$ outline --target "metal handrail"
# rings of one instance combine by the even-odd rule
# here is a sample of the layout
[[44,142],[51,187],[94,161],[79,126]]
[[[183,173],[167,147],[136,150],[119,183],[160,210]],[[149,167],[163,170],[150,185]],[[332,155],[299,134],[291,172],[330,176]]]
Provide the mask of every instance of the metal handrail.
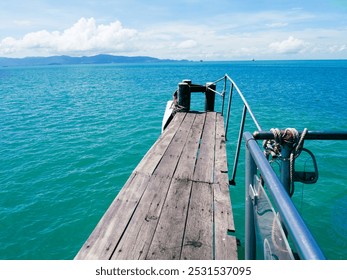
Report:
[[248,112],[252,118],[256,126],[259,131],[262,131],[262,129],[251,108],[245,98],[243,94],[234,81],[226,74],[225,73],[225,78],[231,82],[233,86],[236,90],[243,102],[245,107],[246,107]]
[[[186,83],[191,84],[192,89],[188,89],[190,103],[190,92],[209,92],[220,95],[222,98],[221,116],[224,114],[225,97],[227,92],[229,92],[225,124],[225,139],[227,140],[228,129],[233,91],[236,90],[243,103],[243,107],[239,132],[232,173],[232,179],[228,182],[234,186],[242,139],[246,140],[246,175],[245,179],[246,187],[246,218],[245,225],[246,229],[245,242],[245,255],[246,259],[251,259],[255,258],[256,246],[256,236],[254,221],[255,220],[252,198],[254,198],[254,190],[251,186],[255,186],[255,180],[258,170],[261,174],[261,177],[265,184],[276,209],[280,215],[280,219],[285,232],[289,235],[296,250],[301,259],[325,259],[324,255],[294,205],[289,196],[284,177],[279,178],[272,168],[263,152],[258,145],[256,139],[275,139],[273,132],[263,131],[259,123],[245,97],[234,81],[226,74],[223,77],[211,83],[207,83],[206,86],[193,85],[187,79]],[[302,135],[302,139],[329,140],[347,140],[347,132],[333,132],[311,131],[306,131],[300,133],[296,131],[297,134]],[[250,115],[258,131],[251,133],[243,131],[247,113]],[[289,174],[289,166],[282,163],[281,174]],[[223,92],[216,91],[216,84],[223,81]],[[209,110],[206,105],[208,99],[206,95],[205,111]],[[249,194],[250,189],[252,189],[253,194]],[[214,109],[214,95],[212,99]],[[209,86],[214,84],[214,88]],[[283,153],[287,149],[283,148]]]
[[[276,174],[262,152],[253,136],[248,132],[244,132],[244,139],[246,143],[246,150],[248,154],[246,166],[247,171],[246,186],[247,191],[249,187],[249,183],[253,181],[253,178],[256,172],[255,165],[259,170],[265,183],[276,208],[280,214],[281,219],[301,259],[309,259],[314,260],[321,259],[325,259],[324,255],[295,207],[284,187],[278,178]],[[253,232],[249,231],[249,224],[246,228],[246,240],[252,238]],[[246,250],[246,257],[251,257],[254,253],[250,252],[254,248],[248,248],[248,253]],[[250,245],[254,243],[254,241],[249,241]],[[248,210],[248,215],[253,215],[249,212]],[[250,220],[249,216],[246,221]],[[249,170],[253,170],[253,172],[249,172]]]
[[[227,136],[233,90],[235,88],[243,103],[243,109],[241,119],[239,134],[233,166],[232,177],[229,183],[234,186],[241,144],[243,135],[247,145],[246,154],[247,161],[246,174],[246,192],[249,192],[249,185],[254,183],[254,176],[259,170],[270,194],[271,199],[280,215],[282,223],[286,231],[289,235],[296,250],[301,259],[326,259],[320,248],[295,207],[285,187],[272,168],[263,152],[258,145],[255,139],[273,139],[274,135],[271,132],[263,131],[249,104],[241,91],[233,80],[227,74],[223,77],[214,83],[224,80],[224,84],[223,93],[226,92],[226,85],[227,81],[231,84],[230,89],[229,102],[227,112],[225,134]],[[246,226],[246,258],[250,259],[254,258],[256,249],[255,244],[254,217],[253,207],[250,202],[250,197],[246,196]],[[334,132],[308,131],[305,135],[305,139],[326,140],[347,140],[347,132]],[[248,112],[258,130],[252,136],[249,132],[243,133],[246,116]],[[223,97],[222,113],[224,106],[224,95]]]
[[[234,87],[235,88],[243,103],[251,117],[253,121],[257,128],[257,130],[262,131],[262,129],[251,108],[243,94],[234,81],[235,80],[232,80],[228,74],[225,74],[224,76],[220,78],[213,82],[213,84],[216,84],[222,81],[224,81],[224,88],[223,93],[225,92],[226,85],[226,81],[229,81],[231,85],[230,90],[229,101],[229,105],[231,102],[231,100]],[[227,113],[229,114],[230,110],[230,107],[228,107],[228,109]],[[228,123],[229,119],[229,117],[227,117],[226,123]],[[224,97],[223,94],[220,94],[221,95]],[[223,108],[222,111],[223,113]]]
[[[254,186],[254,175],[259,171],[266,185],[268,191],[277,211],[279,212],[283,226],[289,235],[296,250],[301,259],[326,259],[320,248],[295,207],[285,187],[272,168],[263,152],[257,144],[256,139],[274,139],[272,132],[263,131],[249,104],[243,94],[234,81],[230,78],[228,74],[223,75],[225,76],[213,82],[214,85],[224,80],[224,87],[221,95],[223,99],[222,108],[222,115],[224,111],[224,101],[228,81],[230,83],[230,87],[225,130],[225,136],[227,139],[228,128],[233,90],[235,89],[243,103],[243,108],[238,139],[234,161],[232,177],[229,183],[234,186],[242,138],[242,134],[246,144],[246,238],[246,250],[245,255],[247,260],[255,258],[256,245],[256,241],[254,225],[254,216],[253,206],[250,201],[251,199],[248,193],[250,185]],[[308,131],[305,135],[305,139],[326,140],[347,140],[347,132],[332,132]],[[254,132],[253,136],[248,132],[243,133],[247,111],[249,113],[258,131]]]
[[240,151],[243,131],[247,113],[248,112],[252,119],[255,125],[259,131],[263,131],[251,108],[243,94],[234,81],[230,78],[228,74],[224,74],[226,75],[212,83],[216,85],[218,82],[224,81],[223,91],[221,95],[223,99],[222,108],[221,114],[223,115],[224,108],[224,101],[227,81],[229,81],[230,85],[229,98],[228,102],[227,115],[225,123],[225,138],[227,139],[229,123],[231,104],[233,93],[234,88],[244,104],[243,109],[241,120],[239,133],[236,150],[233,167],[231,180],[228,182],[232,185],[236,185],[235,181]]
[[[254,134],[255,139],[273,139],[274,137],[272,133],[263,130],[253,112],[245,97],[234,81],[227,73],[225,75],[211,84],[216,84],[224,80],[224,86],[221,95],[223,99],[222,107],[221,112],[223,116],[224,108],[224,101],[227,84],[227,81],[229,81],[230,85],[229,97],[226,120],[225,121],[225,138],[227,139],[229,123],[231,104],[233,93],[234,88],[243,102],[243,109],[241,118],[240,127],[236,149],[235,154],[231,178],[229,182],[232,185],[236,185],[235,181],[240,151],[245,121],[248,112],[258,130]],[[332,132],[312,131],[308,131],[305,136],[305,139],[326,140],[347,140],[347,132]]]

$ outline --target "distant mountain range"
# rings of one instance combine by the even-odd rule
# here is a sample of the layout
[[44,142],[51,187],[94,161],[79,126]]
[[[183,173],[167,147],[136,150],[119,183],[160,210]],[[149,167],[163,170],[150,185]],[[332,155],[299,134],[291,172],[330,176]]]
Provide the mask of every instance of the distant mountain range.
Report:
[[0,57],[0,66],[6,66],[4,67],[13,66],[27,66],[50,65],[63,65],[86,64],[101,64],[124,63],[142,63],[165,62],[172,62],[177,60],[161,59],[145,56],[132,56],[134,57],[126,56],[117,56],[101,54],[100,55],[79,57],[63,56],[39,57],[12,58]]

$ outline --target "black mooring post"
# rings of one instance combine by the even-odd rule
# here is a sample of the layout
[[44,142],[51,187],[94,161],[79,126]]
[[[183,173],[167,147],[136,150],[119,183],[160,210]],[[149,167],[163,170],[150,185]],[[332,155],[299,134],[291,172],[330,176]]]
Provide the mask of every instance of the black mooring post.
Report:
[[186,111],[186,112],[190,110],[190,105],[191,95],[190,88],[189,84],[185,82],[182,82],[178,84],[178,105],[182,107],[181,111]]
[[214,111],[215,97],[215,92],[214,92],[216,89],[216,85],[212,83],[206,83],[205,101],[205,111]]

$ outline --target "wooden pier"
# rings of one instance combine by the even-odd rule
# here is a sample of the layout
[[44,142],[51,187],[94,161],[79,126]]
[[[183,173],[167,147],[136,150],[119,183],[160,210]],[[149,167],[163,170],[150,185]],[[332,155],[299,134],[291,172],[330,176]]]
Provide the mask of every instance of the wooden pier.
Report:
[[204,259],[237,259],[237,249],[236,238],[229,233],[235,232],[229,190],[224,125],[223,117],[217,112],[181,112],[176,114],[172,121],[135,169],[90,236],[74,259],[125,259],[129,260],[144,259],[172,260],[177,259],[189,260]]

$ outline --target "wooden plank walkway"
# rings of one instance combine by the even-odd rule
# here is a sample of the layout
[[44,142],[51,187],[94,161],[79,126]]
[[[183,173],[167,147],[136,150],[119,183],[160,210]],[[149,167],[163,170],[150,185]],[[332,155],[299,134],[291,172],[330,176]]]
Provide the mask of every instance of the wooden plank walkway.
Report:
[[236,237],[227,234],[235,231],[230,199],[223,117],[219,113],[213,112],[201,113],[191,112],[185,113],[181,112],[176,114],[173,120],[135,169],[90,236],[74,259],[157,259],[161,260],[174,259],[237,259]]

